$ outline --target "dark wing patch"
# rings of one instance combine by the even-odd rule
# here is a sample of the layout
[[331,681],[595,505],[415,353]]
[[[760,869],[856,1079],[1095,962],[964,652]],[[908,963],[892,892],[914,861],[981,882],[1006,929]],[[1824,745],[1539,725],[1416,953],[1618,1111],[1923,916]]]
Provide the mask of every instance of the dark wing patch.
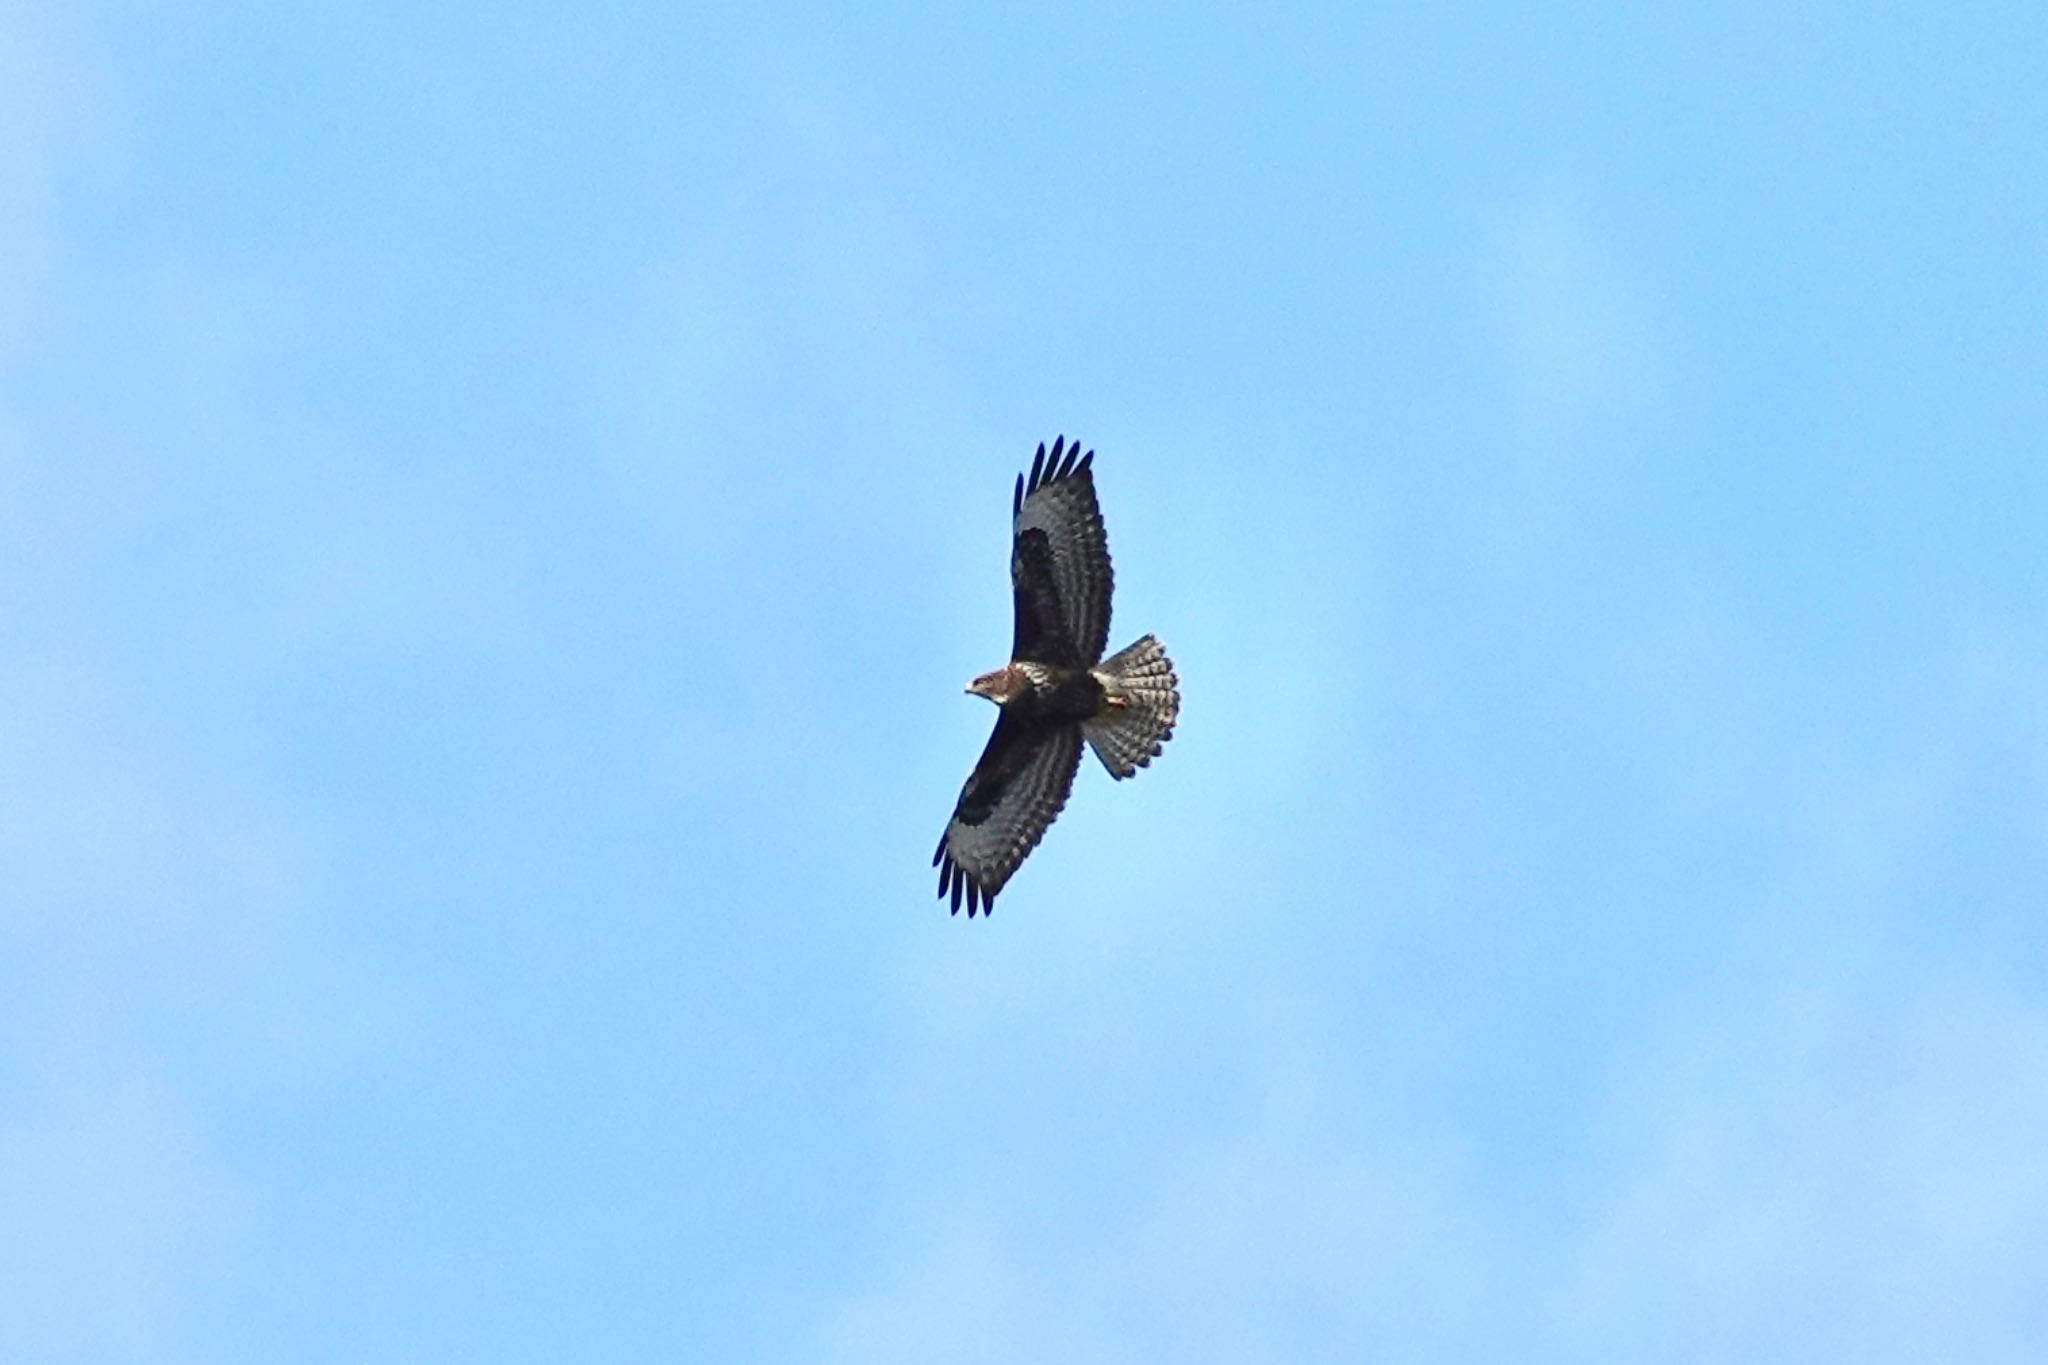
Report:
[[1075,667],[1082,664],[1078,647],[1073,640],[1060,595],[1057,568],[1049,536],[1042,529],[1018,530],[1013,541],[1012,573],[1015,616],[1015,630],[1011,658]]
[[932,860],[940,870],[938,893],[942,900],[950,897],[952,914],[958,912],[964,900],[969,914],[992,913],[994,898],[1060,813],[1070,792],[1081,753],[1081,733],[1075,724],[1046,726],[1014,721],[1004,712],[984,752],[963,788],[953,816]]
[[1016,635],[1012,658],[1090,666],[1101,659],[1109,635],[1113,572],[1091,470],[1093,452],[1082,453],[1079,443],[1068,445],[1061,436],[1049,452],[1041,442],[1028,478],[1020,474],[1013,497],[1013,584],[1016,608]]

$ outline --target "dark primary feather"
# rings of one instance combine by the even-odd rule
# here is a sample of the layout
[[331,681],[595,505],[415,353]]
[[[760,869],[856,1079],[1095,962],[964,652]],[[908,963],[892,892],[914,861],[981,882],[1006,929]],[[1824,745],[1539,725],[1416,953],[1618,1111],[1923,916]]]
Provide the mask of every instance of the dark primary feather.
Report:
[[1021,476],[1013,496],[1013,539],[1012,570],[1016,618],[1013,658],[1072,665],[1089,665],[1101,660],[1109,633],[1113,572],[1090,467],[1094,454],[1060,437],[1049,454],[1041,442],[1027,478]]
[[950,898],[955,913],[964,900],[971,914],[992,910],[995,897],[1061,811],[1071,790],[1081,751],[1080,728],[1069,722],[1050,724],[1023,722],[1002,712],[983,754],[964,785],[953,817],[934,854],[934,864],[940,868],[939,895]]

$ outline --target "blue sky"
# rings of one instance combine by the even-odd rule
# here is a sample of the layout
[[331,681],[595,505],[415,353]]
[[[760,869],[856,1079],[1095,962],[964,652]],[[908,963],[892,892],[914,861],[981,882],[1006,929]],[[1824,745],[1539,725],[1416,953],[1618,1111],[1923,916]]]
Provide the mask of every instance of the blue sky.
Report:
[[[889,7],[97,5],[26,0],[0,13],[0,1358],[42,1361],[2027,1361],[2048,1329],[2048,475],[2048,26],[2035,7],[1039,7],[1026,16]],[[1162,763],[1119,786],[1094,767],[990,923],[949,920],[931,899],[930,849],[992,717],[960,685],[1003,657],[1009,485],[1036,442],[1063,431],[1093,445],[1120,579],[1115,642],[1156,631],[1180,662],[1187,710]]]

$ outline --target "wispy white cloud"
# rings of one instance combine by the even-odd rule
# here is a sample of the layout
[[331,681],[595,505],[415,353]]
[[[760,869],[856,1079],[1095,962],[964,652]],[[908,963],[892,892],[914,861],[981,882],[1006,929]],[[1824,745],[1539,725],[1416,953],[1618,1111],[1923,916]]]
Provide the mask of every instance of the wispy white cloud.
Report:
[[794,1356],[851,1360],[943,1360],[970,1354],[992,1361],[1170,1359],[1233,1361],[1332,1359],[1372,1347],[1401,1352],[1470,1341],[1482,1328],[1493,1255],[1473,1224],[1465,1158],[1455,1141],[1432,1140],[1411,1124],[1388,1132],[1359,1121],[1329,1047],[1285,1046],[1285,1055],[1250,1060],[1263,1091],[1236,1120],[1160,1151],[1143,1165],[1138,1184],[1090,1216],[1069,1206],[1055,1173],[1036,1172],[1043,1184],[965,1181],[924,1199],[888,1244],[884,1275],[832,1307]]
[[0,1353],[15,1361],[190,1359],[196,1305],[218,1291],[230,1267],[248,1208],[240,1184],[224,1167],[203,1122],[189,1103],[156,1081],[115,1068],[84,1071],[26,1102],[0,1101],[0,1280],[9,1286],[0,1310]]
[[21,1360],[199,1358],[210,1309],[248,1268],[246,1237],[266,1229],[252,1177],[231,1154],[248,1138],[251,1115],[222,1096],[262,1096],[261,1105],[318,1108],[369,1053],[387,1048],[393,1035],[388,993],[370,988],[346,949],[329,939],[314,913],[322,836],[151,724],[153,701],[87,663],[47,658],[0,664],[0,761],[7,818],[0,822],[0,1033],[7,1061],[0,1069],[0,1272],[11,1290],[0,1302],[0,1355]]
[[[1321,976],[1295,974],[1305,1008],[1260,1019],[1219,980],[1210,1016],[1192,1023],[1160,938],[1206,930],[1160,919],[1144,939],[1104,937],[1101,961],[1040,960],[1035,938],[1007,939],[1000,963],[949,952],[918,969],[904,1000],[928,1025],[912,1032],[891,1126],[917,1148],[904,1158],[880,1261],[821,1309],[793,1358],[1301,1360],[1377,1354],[1436,1359],[1921,1360],[1948,1350],[1991,1361],[2024,1361],[2045,1322],[2034,1287],[2048,1265],[2048,1002],[1979,884],[1950,875],[1981,825],[1983,793],[2023,812],[2004,837],[2026,839],[2048,761],[2030,653],[1963,643],[1937,664],[1905,670],[1822,722],[1795,711],[1798,671],[1737,625],[1660,637],[1646,657],[1682,671],[1708,640],[1736,641],[1756,677],[1708,721],[1710,732],[1755,720],[1778,756],[1736,755],[1759,811],[1737,820],[1727,773],[1701,802],[1682,763],[1642,774],[1671,819],[1726,844],[1730,828],[1779,830],[1748,847],[1758,874],[1714,883],[1704,961],[1624,1013],[1596,1014],[1588,1077],[1555,1097],[1548,1155],[1513,1149],[1469,1113],[1457,1068],[1488,1063],[1463,1043],[1428,1054],[1445,1009],[1406,1002],[1377,1042],[1339,1025]],[[1427,905],[1388,895],[1375,915],[1427,914]],[[1253,952],[1237,966],[1270,987],[1272,959]],[[1155,1109],[1172,1095],[1189,1107],[1169,1123]],[[1645,698],[1654,726],[1679,723]]]
[[1603,1191],[1563,1259],[1558,1326],[1568,1356],[1626,1359],[1650,1352],[1687,1359],[2027,1360],[2048,1318],[2035,1291],[2048,1264],[2048,995],[2011,910],[2035,899],[2014,870],[2042,860],[2040,800],[2048,750],[2036,685],[2043,671],[2028,628],[2008,621],[1992,646],[1975,630],[1939,657],[1880,680],[1827,716],[1774,724],[1783,771],[1754,797],[1788,829],[1784,856],[1749,904],[1726,907],[1738,930],[1716,967],[1667,1003],[1642,1039],[1614,1048],[1607,1089],[1590,1115]]
[[[198,492],[268,419],[250,392],[251,339],[236,312],[171,271],[129,304],[142,368],[162,361],[184,381],[155,390],[137,373],[94,376],[90,394],[0,384],[0,821],[0,1283],[0,1357],[24,1360],[205,1359],[216,1307],[248,1269],[248,1238],[265,1227],[255,1178],[237,1159],[252,1113],[222,1096],[263,1096],[262,1105],[322,1103],[337,1077],[390,1038],[388,1011],[317,917],[330,831],[248,765],[254,730],[218,726],[240,687],[260,695],[262,667],[311,649],[303,634],[327,575],[317,538],[336,518],[265,522],[233,499]],[[10,5],[0,36],[0,379],[47,334],[76,336],[52,309],[79,284],[78,196],[121,191],[122,77],[62,6]],[[302,551],[258,564],[267,534]],[[276,478],[232,490],[262,497]]]
[[40,31],[42,17],[34,7],[21,7],[0,30],[0,125],[9,130],[0,140],[0,359],[11,358],[26,329],[28,315],[50,264],[55,230],[56,179],[68,103],[56,93],[64,78]]
[[68,196],[98,186],[109,165],[118,161],[123,113],[118,84],[95,56],[76,8],[26,1],[9,5],[0,28],[0,161],[0,364],[15,359],[31,337],[31,326],[61,252],[62,215]]
[[1621,1066],[1604,1118],[1615,1127],[1601,1149],[1612,1180],[1582,1240],[1564,1249],[1570,1269],[1557,1301],[1565,1355],[1624,1360],[1649,1352],[1676,1359],[1917,1361],[1950,1354],[1991,1361],[2028,1359],[2048,1316],[2035,1291],[2048,1267],[2048,1007],[1973,963],[1911,961],[1895,947],[1882,972],[1842,971],[1826,961],[1784,962],[1717,983],[1722,996],[1672,1024]]
[[1631,415],[1668,386],[1671,342],[1655,314],[1646,284],[1629,265],[1616,233],[1591,210],[1587,191],[1556,185],[1517,200],[1495,228],[1488,271],[1500,334],[1507,349],[1512,402],[1527,442],[1560,453],[1586,438],[1588,425]]
[[[899,59],[924,15],[710,34],[668,13],[516,25],[479,47],[463,18],[318,19],[296,34],[238,12],[194,37],[208,60],[148,128],[154,211],[99,216],[89,254],[66,238],[75,176],[108,161],[114,90],[59,5],[10,9],[0,62],[0,361],[28,355],[70,376],[0,410],[0,1208],[0,1285],[1,1356],[221,1356],[195,1322],[221,1302],[277,1306],[242,1342],[409,1338],[489,1357],[711,1330],[760,1337],[745,1308],[800,1297],[787,1354],[807,1359],[1546,1359],[2006,1356],[2043,1334],[2024,1289],[2041,1271],[2042,983],[2031,969],[2048,804],[2048,656],[1994,619],[1950,658],[1879,677],[1787,647],[1709,561],[1775,550],[1741,525],[1704,548],[1679,503],[1617,497],[1692,357],[1619,214],[1569,184],[1506,199],[1466,271],[1444,263],[1445,186],[1485,175],[1430,111],[1498,119],[1471,64],[1396,123],[1362,118],[1335,81],[1289,145],[1204,139],[1259,82],[1298,95],[1298,72],[1220,50],[1183,142],[1154,75],[1098,100],[1068,67],[1009,90],[1000,43],[921,88]],[[1159,630],[1183,661],[1191,705],[1167,761],[1131,786],[1093,772],[994,925],[944,922],[922,861],[987,720],[951,691],[1001,643],[1006,477],[1045,421],[1099,441],[1128,631]],[[1113,125],[1137,115],[1178,182],[1127,181]],[[1479,279],[1441,302],[1390,287],[1441,270]],[[1648,566],[1615,539],[1624,519],[1674,554]]]

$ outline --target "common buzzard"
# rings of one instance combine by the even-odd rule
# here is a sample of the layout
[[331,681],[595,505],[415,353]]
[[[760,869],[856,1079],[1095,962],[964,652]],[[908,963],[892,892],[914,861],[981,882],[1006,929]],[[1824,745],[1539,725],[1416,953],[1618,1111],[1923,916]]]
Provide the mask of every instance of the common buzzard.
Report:
[[965,689],[1000,706],[994,732],[963,789],[932,863],[940,869],[938,892],[956,915],[964,902],[970,916],[992,912],[995,898],[1062,809],[1070,793],[1084,738],[1114,779],[1128,778],[1158,755],[1173,729],[1180,705],[1176,674],[1163,646],[1149,634],[1106,660],[1102,657],[1109,631],[1113,575],[1091,469],[1093,455],[1058,438],[1050,452],[1040,443],[1028,477],[1019,474],[1013,496],[1012,576],[1016,619],[1011,663],[974,679]]

